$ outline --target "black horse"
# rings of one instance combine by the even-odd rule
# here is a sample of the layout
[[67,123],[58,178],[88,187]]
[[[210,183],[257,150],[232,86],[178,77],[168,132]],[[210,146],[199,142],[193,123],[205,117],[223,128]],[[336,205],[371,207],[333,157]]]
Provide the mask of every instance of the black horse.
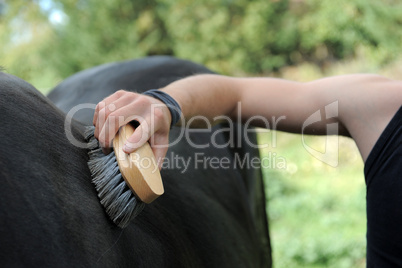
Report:
[[[98,199],[87,165],[87,151],[72,144],[67,137],[64,124],[67,112],[80,103],[96,103],[108,95],[119,89],[142,91],[152,88],[159,88],[177,79],[197,73],[208,73],[208,69],[190,62],[167,57],[151,57],[139,60],[108,64],[81,72],[65,80],[50,93],[49,97],[59,109],[29,84],[9,74],[0,73],[0,128],[2,135],[0,142],[2,150],[0,157],[0,235],[1,239],[0,262],[3,267],[193,267],[269,267],[271,263],[269,240],[261,173],[259,169],[243,168],[218,169],[209,167],[201,168],[191,163],[186,170],[171,166],[161,171],[166,193],[151,204],[125,229],[118,228],[110,221]],[[191,159],[197,152],[204,157],[227,158],[234,162],[236,158],[258,156],[258,151],[243,142],[243,146],[218,148],[194,149],[184,139],[170,147],[168,154],[181,159]],[[93,109],[84,109],[74,114],[75,119],[68,129],[78,142],[83,142],[84,127],[92,122]],[[189,135],[193,143],[205,144],[211,141],[211,133],[194,133]],[[228,132],[222,131],[215,137],[217,142],[224,144],[229,140]],[[174,127],[171,132],[172,140],[182,130]],[[255,136],[246,137],[255,142]],[[218,125],[214,130],[224,128]],[[243,136],[235,137],[244,140]]]

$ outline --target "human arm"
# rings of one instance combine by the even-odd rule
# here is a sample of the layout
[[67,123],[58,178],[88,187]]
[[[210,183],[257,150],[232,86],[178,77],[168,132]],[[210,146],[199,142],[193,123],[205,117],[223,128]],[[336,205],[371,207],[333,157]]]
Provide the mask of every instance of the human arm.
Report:
[[[326,134],[326,125],[328,121],[322,120],[317,122],[310,128],[303,129],[303,124],[308,117],[318,110],[324,111],[326,105],[337,102],[337,108],[336,115],[331,117],[331,122],[339,122],[339,134],[353,137],[356,141],[364,160],[390,119],[402,102],[401,87],[401,82],[374,75],[351,75],[326,78],[306,83],[302,83],[273,78],[238,78],[216,75],[198,75],[179,80],[161,89],[173,97],[179,104],[183,113],[184,122],[188,122],[192,117],[201,115],[212,121],[217,115],[226,115],[235,120],[240,113],[241,120],[245,121],[257,115],[267,119],[286,117],[276,125],[275,129],[289,132],[311,134]],[[113,103],[118,107],[116,115],[122,115],[126,116],[134,114],[142,115],[146,122],[151,123],[149,108],[149,104],[158,101],[151,98],[134,93],[124,92],[118,92],[106,99],[103,107],[98,105],[94,120],[97,131],[101,132],[105,125],[110,124],[106,121],[97,124],[97,114],[105,113],[105,107]],[[147,141],[151,136],[155,139],[153,145],[164,145],[168,143],[167,136],[169,131],[170,119],[169,111],[162,108],[158,110],[153,130],[147,131],[137,131],[129,140],[130,145],[125,152],[131,152]],[[118,124],[107,138],[101,141],[105,147],[109,143],[118,129]],[[167,146],[163,149],[154,150],[156,157],[163,157],[167,150]],[[267,127],[262,120],[254,120],[252,125]],[[275,126],[272,121],[269,127]]]

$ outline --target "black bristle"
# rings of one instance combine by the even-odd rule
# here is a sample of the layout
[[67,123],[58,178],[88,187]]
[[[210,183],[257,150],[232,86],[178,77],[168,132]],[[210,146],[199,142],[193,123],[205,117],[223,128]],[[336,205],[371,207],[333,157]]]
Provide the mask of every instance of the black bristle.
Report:
[[107,213],[114,223],[121,228],[125,228],[143,209],[145,205],[141,200],[137,199],[127,185],[122,176],[119,169],[114,152],[107,155],[103,153],[98,141],[94,136],[95,127],[88,127],[85,132],[85,138],[87,141],[87,146],[89,158],[88,165],[92,175],[92,180],[98,193],[98,197],[100,198],[100,202],[105,208]]

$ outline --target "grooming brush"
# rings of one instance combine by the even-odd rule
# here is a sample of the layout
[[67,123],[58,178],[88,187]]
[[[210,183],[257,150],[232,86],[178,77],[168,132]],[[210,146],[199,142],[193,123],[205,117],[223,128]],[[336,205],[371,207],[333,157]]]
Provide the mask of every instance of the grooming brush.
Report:
[[146,143],[131,154],[126,154],[122,149],[127,138],[133,134],[134,128],[130,123],[120,128],[113,141],[113,152],[107,155],[103,153],[98,141],[94,136],[95,127],[88,127],[85,134],[89,153],[89,157],[88,166],[92,175],[92,181],[95,185],[101,203],[105,208],[107,213],[114,223],[121,228],[125,228],[143,209],[145,205],[152,202],[164,192],[161,176],[154,156],[150,145]]

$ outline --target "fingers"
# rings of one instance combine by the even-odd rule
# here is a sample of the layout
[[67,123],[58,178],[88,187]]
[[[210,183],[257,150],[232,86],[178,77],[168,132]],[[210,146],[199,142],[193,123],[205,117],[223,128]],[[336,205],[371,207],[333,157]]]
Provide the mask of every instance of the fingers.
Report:
[[108,115],[113,111],[117,109],[115,104],[111,105],[110,104],[114,101],[120,98],[120,94],[117,94],[117,91],[116,93],[104,99],[103,101],[99,102],[95,109],[94,117],[93,120],[93,124],[95,127],[95,132],[94,134],[97,139],[99,139],[99,134],[106,120]]
[[[111,146],[111,142],[118,130],[121,126],[128,123],[130,121],[138,118],[134,118],[133,114],[135,114],[135,107],[133,106],[140,95],[135,93],[134,93],[121,90],[117,92],[106,98],[96,106],[93,122],[95,126],[95,130],[94,134],[101,144],[102,148],[108,148]],[[133,107],[134,111],[132,111]]]
[[151,147],[157,163],[159,169],[161,169],[166,153],[168,149],[169,142],[168,133],[157,133],[150,137],[150,132],[143,127],[145,124],[138,127],[135,131],[132,136],[127,139],[127,142],[123,148],[123,151],[127,153],[131,153],[145,144],[149,139],[151,142]]
[[144,118],[138,115],[132,115],[132,107],[129,105],[122,108],[111,113],[104,122],[103,126],[99,132],[98,139],[102,147],[108,148],[111,147],[112,141],[121,126],[125,125],[134,120],[139,122],[141,124],[146,125],[148,124]]
[[120,90],[118,91],[104,99],[103,101],[99,102],[95,109],[95,111],[93,121],[93,125],[96,126],[98,121],[99,116],[99,112],[106,107],[111,103],[118,99],[126,93],[128,93],[127,92],[123,90]]
[[156,137],[155,138],[155,142],[152,148],[154,155],[158,165],[159,170],[161,170],[168,148],[169,143],[168,134],[166,135],[160,135]]
[[[149,114],[147,118],[135,118],[140,124],[136,129],[133,134],[133,135],[128,138],[126,143],[122,150],[127,153],[131,153],[140,147],[146,142],[153,136],[154,141],[151,141],[151,145],[157,146],[164,145],[168,144],[168,135],[170,128],[170,124],[166,119],[166,115],[159,109],[155,109],[153,113]],[[158,132],[158,135],[153,135]]]
[[139,123],[141,124],[136,128],[134,132],[127,140],[123,148],[123,151],[128,154],[133,152],[147,142],[150,138],[152,134],[148,123],[145,120]]
[[170,112],[166,105],[161,101],[148,96],[124,91],[118,91],[105,99],[96,106],[93,122],[95,126],[95,137],[98,139],[104,153],[106,154],[111,151],[112,141],[120,127],[134,120],[140,123],[132,135],[127,140],[123,149],[124,152],[131,153],[150,140],[151,146],[158,163],[158,167],[161,168],[163,161],[162,161],[167,151],[168,143],[168,135],[170,128]]

